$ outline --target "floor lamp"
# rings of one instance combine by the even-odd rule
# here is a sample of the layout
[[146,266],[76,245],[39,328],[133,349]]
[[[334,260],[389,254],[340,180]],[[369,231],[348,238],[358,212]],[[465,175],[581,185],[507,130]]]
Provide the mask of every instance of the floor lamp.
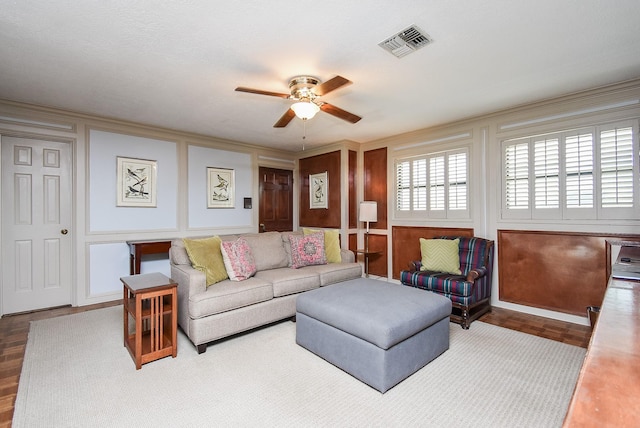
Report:
[[360,204],[359,217],[359,221],[366,222],[365,245],[365,251],[369,252],[369,222],[377,222],[377,201],[361,201]]

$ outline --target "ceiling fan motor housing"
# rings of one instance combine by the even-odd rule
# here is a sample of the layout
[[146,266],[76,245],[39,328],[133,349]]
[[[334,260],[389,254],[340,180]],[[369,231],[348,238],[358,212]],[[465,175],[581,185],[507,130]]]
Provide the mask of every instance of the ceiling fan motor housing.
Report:
[[312,101],[318,96],[311,90],[315,87],[320,83],[319,79],[309,76],[297,76],[290,80],[289,86],[291,93],[291,99],[298,100],[307,100]]

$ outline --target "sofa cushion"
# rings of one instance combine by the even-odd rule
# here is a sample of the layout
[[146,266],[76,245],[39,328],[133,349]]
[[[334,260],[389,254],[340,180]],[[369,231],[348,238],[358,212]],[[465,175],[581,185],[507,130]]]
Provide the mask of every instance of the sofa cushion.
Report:
[[262,279],[253,277],[241,282],[236,282],[229,280],[222,281],[213,287],[208,287],[206,291],[189,297],[189,316],[193,319],[200,318],[269,300],[273,298],[273,289],[270,283]]
[[192,239],[184,238],[183,242],[191,264],[194,268],[206,274],[206,285],[209,286],[228,278],[227,272],[221,251],[221,239],[217,236],[201,239]]
[[326,264],[326,259],[324,249],[324,234],[321,232],[320,232],[300,237],[298,236],[290,235],[289,238],[291,245],[291,252],[292,262],[291,267],[295,269],[306,266]]
[[235,281],[241,281],[247,279],[256,273],[256,263],[249,245],[243,238],[241,238],[235,241],[223,242],[221,244],[221,251],[223,260],[230,280]]
[[311,235],[309,234],[320,232],[324,233],[325,256],[326,256],[327,263],[341,263],[341,252],[339,236],[339,232],[337,229],[325,230],[320,230],[305,228],[303,228],[304,235]]
[[360,278],[362,275],[362,265],[354,262],[350,263],[347,262],[343,263],[334,263],[322,265],[309,266],[299,269],[306,272],[313,272],[318,274],[320,278],[320,285],[324,286],[352,279]]
[[459,244],[459,239],[450,240],[446,239],[428,239],[420,238],[420,244],[422,260],[422,265],[421,269],[424,270],[449,273],[453,275],[461,275],[460,265]]
[[280,268],[257,272],[256,277],[272,283],[274,297],[279,297],[306,291],[320,287],[320,278],[318,273],[304,269],[292,269],[288,268]]
[[288,266],[288,260],[281,237],[279,232],[267,232],[256,234],[246,234],[242,236],[248,243],[251,248],[252,253],[256,262],[257,271],[260,271]]

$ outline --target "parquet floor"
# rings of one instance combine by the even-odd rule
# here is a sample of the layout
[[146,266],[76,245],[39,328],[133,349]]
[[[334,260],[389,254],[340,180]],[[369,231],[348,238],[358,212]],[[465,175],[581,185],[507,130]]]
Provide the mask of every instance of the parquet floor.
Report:
[[[24,314],[0,317],[0,427],[10,427],[12,418],[28,333],[30,321],[56,317],[121,304],[120,301],[76,308],[66,307],[47,310]],[[586,348],[590,338],[591,331],[589,327],[535,316],[498,308],[493,308],[492,312],[484,315],[479,319],[484,322]]]

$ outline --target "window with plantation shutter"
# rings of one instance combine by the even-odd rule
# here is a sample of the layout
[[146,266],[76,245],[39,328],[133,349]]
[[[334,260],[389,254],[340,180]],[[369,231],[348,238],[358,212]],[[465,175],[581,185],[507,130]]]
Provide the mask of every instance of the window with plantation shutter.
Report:
[[640,212],[640,207],[637,184],[640,179],[637,121],[628,121],[614,124],[595,126],[583,129],[529,137],[525,137],[503,142],[503,218],[536,219],[638,219]]
[[462,218],[468,215],[468,154],[466,150],[449,151],[396,160],[396,215],[405,218]]

